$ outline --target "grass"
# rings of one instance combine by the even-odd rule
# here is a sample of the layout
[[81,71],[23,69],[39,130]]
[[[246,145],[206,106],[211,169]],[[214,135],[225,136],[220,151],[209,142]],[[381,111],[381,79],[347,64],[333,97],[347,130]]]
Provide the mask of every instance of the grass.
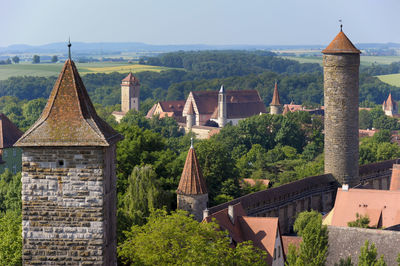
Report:
[[377,76],[381,81],[386,83],[390,85],[400,87],[400,74],[391,74],[387,75],[383,75]]
[[[4,80],[12,76],[57,76],[60,72],[64,63],[47,64],[45,63],[41,64],[21,63],[20,64],[0,65],[0,80]],[[152,71],[159,72],[171,68],[164,67],[144,65],[135,64],[108,62],[95,62],[93,63],[77,63],[77,67],[80,73],[83,75],[90,73],[108,73],[115,72],[126,73],[130,71],[134,72],[148,71]]]

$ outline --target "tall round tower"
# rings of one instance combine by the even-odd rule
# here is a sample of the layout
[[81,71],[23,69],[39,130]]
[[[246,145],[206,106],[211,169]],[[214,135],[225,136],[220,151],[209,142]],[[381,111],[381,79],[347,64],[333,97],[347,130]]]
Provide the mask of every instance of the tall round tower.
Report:
[[275,84],[272,101],[271,100],[270,107],[270,114],[282,114],[282,104],[280,103],[280,99],[277,86],[277,82],[275,82]]
[[322,51],[323,55],[324,80],[325,130],[325,173],[330,173],[341,183],[353,186],[359,183],[359,146],[358,129],[359,95],[359,76],[360,52],[341,30],[332,42]]
[[227,122],[227,110],[226,95],[225,90],[223,85],[222,85],[219,91],[218,98],[218,123],[221,128],[225,126]]

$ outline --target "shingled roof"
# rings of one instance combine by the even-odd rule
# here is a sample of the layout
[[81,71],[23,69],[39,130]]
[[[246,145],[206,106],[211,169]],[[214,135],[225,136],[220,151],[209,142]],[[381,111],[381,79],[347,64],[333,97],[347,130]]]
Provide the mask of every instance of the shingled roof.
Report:
[[17,126],[12,123],[7,117],[7,116],[1,113],[0,116],[0,149],[12,147],[17,140],[23,135],[23,132],[18,129]]
[[184,167],[177,191],[177,194],[193,195],[206,194],[207,190],[205,181],[202,175],[195,151],[192,146],[189,150]]
[[362,52],[356,48],[353,44],[343,32],[344,31],[340,31],[334,39],[322,52],[322,53],[327,54],[342,54],[340,53],[349,54],[359,54]]
[[272,97],[271,105],[273,105],[277,106],[281,105],[280,100],[279,94],[277,86],[277,82],[275,82],[275,86],[273,94],[273,99]]
[[69,59],[65,63],[63,68],[54,86],[47,103],[40,117],[30,129],[19,139],[15,145],[20,147],[29,146],[108,146],[123,138],[119,133],[118,133],[98,116],[73,61]]
[[124,82],[128,82],[134,85],[139,85],[139,80],[130,72],[122,81],[123,86],[124,84]]
[[392,174],[391,177],[390,186],[390,190],[395,190],[393,191],[400,190],[400,164],[393,164]]

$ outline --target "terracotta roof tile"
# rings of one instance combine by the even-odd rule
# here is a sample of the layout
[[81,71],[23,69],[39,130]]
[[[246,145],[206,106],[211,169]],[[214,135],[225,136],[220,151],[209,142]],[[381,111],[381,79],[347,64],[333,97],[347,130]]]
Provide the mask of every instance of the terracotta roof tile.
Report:
[[285,254],[287,255],[289,251],[289,247],[290,245],[294,245],[297,248],[299,248],[302,241],[302,237],[296,236],[282,236],[282,243],[284,251]]
[[353,44],[343,32],[344,31],[340,31],[334,39],[322,52],[322,53],[327,54],[340,54],[342,53],[347,54],[349,53],[354,54],[359,54],[361,53]]
[[393,166],[391,179],[390,184],[390,190],[400,190],[400,164],[394,164]]
[[135,85],[139,85],[139,81],[131,72],[122,80],[123,84],[125,82],[130,82],[130,83]]
[[277,86],[277,82],[275,82],[275,86],[273,94],[273,99],[272,97],[271,105],[276,105],[274,106],[281,105],[279,94]]
[[107,146],[123,138],[119,133],[118,133],[98,116],[73,61],[67,59],[59,76],[49,97],[47,104],[40,117],[35,123],[17,142],[15,146]]
[[203,194],[207,194],[207,189],[205,181],[202,175],[200,167],[197,158],[194,148],[190,147],[186,160],[177,191],[178,194],[194,195]]
[[7,117],[7,116],[1,113],[0,116],[0,148],[7,148],[12,147],[17,140],[23,135],[23,132],[18,129],[17,126],[12,123]]

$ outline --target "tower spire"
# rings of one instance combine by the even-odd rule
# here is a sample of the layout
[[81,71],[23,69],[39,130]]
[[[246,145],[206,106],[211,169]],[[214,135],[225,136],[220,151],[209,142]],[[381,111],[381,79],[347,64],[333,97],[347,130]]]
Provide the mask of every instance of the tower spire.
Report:
[[67,44],[68,48],[68,55],[70,61],[71,59],[71,48],[72,44],[70,42],[70,38],[69,36],[68,46]]

